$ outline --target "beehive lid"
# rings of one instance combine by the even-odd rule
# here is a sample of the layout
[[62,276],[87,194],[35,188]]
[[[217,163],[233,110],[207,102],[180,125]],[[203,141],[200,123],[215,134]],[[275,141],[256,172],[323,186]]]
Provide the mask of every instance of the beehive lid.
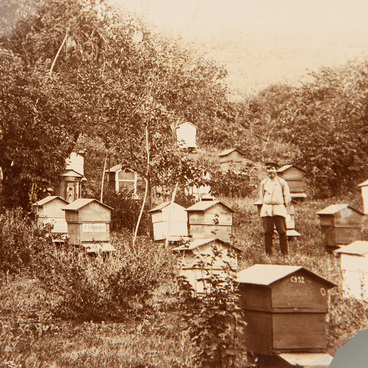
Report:
[[231,153],[235,151],[236,151],[242,155],[244,155],[243,152],[242,152],[239,150],[235,148],[233,148],[231,149],[225,150],[220,153],[219,155],[220,157],[229,155]]
[[238,273],[238,282],[243,283],[255,284],[262,285],[270,285],[276,281],[281,279],[303,268],[304,267],[299,266],[279,265],[265,265],[257,264]]
[[216,241],[240,251],[240,249],[233,245],[218,238],[213,237],[215,238],[200,239],[196,239],[192,240],[185,244],[178,247],[171,249],[174,251],[179,251],[192,250],[212,242]]
[[346,246],[344,246],[334,252],[337,254],[337,253],[344,254],[348,254],[362,256],[368,253],[368,241],[362,241],[358,240],[353,242]]
[[148,211],[149,213],[150,211],[150,213],[159,211],[168,206],[172,203],[175,203],[176,205],[176,202],[167,201],[165,202],[164,202],[160,204]]
[[73,169],[67,169],[69,170],[65,170],[61,175],[61,176],[66,177],[72,177],[83,178],[83,175],[82,175]]
[[84,207],[93,202],[99,203],[101,205],[112,210],[113,210],[113,208],[95,199],[80,198],[66,206],[66,207],[62,209],[66,211],[68,210],[75,211],[79,210]]
[[329,284],[327,285],[331,288],[335,286],[334,284],[322,278],[310,271],[301,266],[280,265],[260,264],[256,264],[244,270],[239,272],[237,278],[239,283],[249,284],[260,285],[268,286],[300,270],[303,270],[323,282]]
[[317,211],[317,215],[331,215],[335,214],[340,211],[346,208],[348,208],[362,215],[364,215],[363,213],[351,207],[350,205],[346,204],[334,204],[336,205],[331,205],[318,212]]
[[358,185],[359,187],[368,186],[368,180],[367,180],[362,183]]
[[291,168],[292,167],[293,167],[303,172],[304,172],[304,170],[292,164],[287,164],[289,165],[285,165],[281,167],[276,171],[279,172],[283,172]]
[[189,125],[192,126],[197,129],[197,126],[190,122],[184,122],[180,124],[174,129],[177,129],[185,125]]
[[122,170],[122,166],[123,165],[119,164],[117,165],[116,165],[112,167],[109,169],[105,170],[105,172],[117,172],[121,170]]
[[284,360],[292,366],[299,367],[310,368],[314,367],[322,368],[326,367],[327,368],[330,364],[333,358],[331,355],[324,353],[283,353],[277,355]]
[[236,212],[235,211],[220,201],[219,200],[216,200],[212,201],[202,201],[198,202],[185,210],[188,211],[205,211],[210,208],[220,203],[221,204],[227,208],[232,212]]
[[69,204],[70,203],[63,198],[58,196],[48,196],[44,198],[33,204],[33,206],[42,206],[56,199],[59,199],[67,204]]

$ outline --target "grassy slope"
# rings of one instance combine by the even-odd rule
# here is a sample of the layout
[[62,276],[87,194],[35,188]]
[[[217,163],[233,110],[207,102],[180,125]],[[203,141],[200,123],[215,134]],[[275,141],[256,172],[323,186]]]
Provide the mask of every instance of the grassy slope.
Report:
[[[72,321],[54,320],[48,311],[54,297],[45,293],[36,280],[25,277],[11,277],[3,281],[0,293],[0,367],[163,367],[190,367],[191,350],[187,336],[181,329],[177,312],[170,309],[161,309],[156,311],[155,315],[148,315],[119,324],[106,322],[101,324],[89,323],[77,324]],[[236,211],[234,230],[238,244],[244,251],[239,265],[243,269],[255,263],[267,263],[301,265],[340,286],[341,279],[337,260],[323,250],[316,212],[332,202],[324,201],[309,201],[295,205],[296,219],[296,230],[302,234],[300,239],[290,242],[290,253],[288,257],[283,257],[276,252],[271,257],[264,254],[260,220],[254,205],[254,199],[237,200],[228,198],[221,199]],[[367,304],[343,298],[340,288],[335,288],[330,293],[329,342],[331,347],[336,346],[336,341],[345,335],[362,328],[368,328],[367,311]],[[365,229],[362,237],[367,237]]]

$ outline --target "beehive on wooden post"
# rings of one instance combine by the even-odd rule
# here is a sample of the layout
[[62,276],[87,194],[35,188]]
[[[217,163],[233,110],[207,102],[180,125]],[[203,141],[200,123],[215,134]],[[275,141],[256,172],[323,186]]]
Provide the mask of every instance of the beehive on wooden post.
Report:
[[184,237],[188,236],[188,228],[187,213],[184,207],[174,202],[166,201],[148,211],[151,214],[153,226],[154,240],[158,241],[167,239],[169,241],[177,241]]
[[69,239],[71,244],[85,247],[88,253],[100,251],[110,251],[114,250],[113,246],[110,243],[110,230],[111,214],[112,208],[95,199],[84,199],[79,199],[64,207],[66,222],[67,222]]
[[257,264],[238,273],[239,290],[241,297],[241,305],[245,312],[245,318],[247,325],[245,332],[245,341],[247,350],[256,354],[267,356],[286,354],[323,353],[327,352],[327,326],[326,319],[328,311],[328,290],[336,285],[299,266]]
[[209,238],[216,237],[227,242],[231,240],[233,216],[234,211],[229,207],[220,201],[218,200],[204,200],[197,203],[186,209],[188,213],[188,229],[189,235],[196,239],[197,238]]
[[305,174],[304,170],[294,165],[285,165],[280,167],[277,171],[279,177],[284,179],[288,184],[290,190],[291,198],[295,200],[303,200],[308,196],[304,192],[304,178]]
[[206,279],[210,273],[220,276],[224,273],[224,267],[230,265],[233,270],[236,271],[238,267],[238,255],[242,251],[229,243],[216,238],[211,238],[207,239],[195,239],[179,247],[173,248],[173,251],[179,255],[178,259],[180,270],[180,275],[185,276],[197,294],[203,293],[207,286]]
[[355,241],[335,251],[336,256],[340,257],[340,264],[343,280],[343,288],[345,296],[368,301],[368,241]]
[[65,213],[63,209],[66,205],[70,204],[66,200],[58,196],[48,196],[33,204],[36,213],[37,223],[38,225],[45,224],[51,224],[53,227],[51,231],[52,233],[63,234],[67,234],[67,224],[65,218]]
[[368,214],[368,180],[366,180],[366,181],[358,185],[361,189],[361,193],[363,204],[363,210],[364,214]]
[[364,215],[362,212],[353,208],[347,204],[334,204],[336,205],[331,205],[316,213],[319,217],[322,236],[325,247],[335,248],[339,246],[348,244],[356,240],[361,240],[361,234],[362,222]]
[[82,181],[85,180],[84,176],[72,169],[69,169],[64,171],[61,175],[59,186],[57,191],[59,196],[63,198],[70,203],[80,198],[82,194]]

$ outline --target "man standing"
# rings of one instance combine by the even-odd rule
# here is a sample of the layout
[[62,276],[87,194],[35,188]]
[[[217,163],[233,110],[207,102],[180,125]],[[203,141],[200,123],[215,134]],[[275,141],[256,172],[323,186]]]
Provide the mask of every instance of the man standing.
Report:
[[272,254],[274,228],[276,227],[279,237],[281,253],[285,255],[288,253],[288,248],[286,230],[287,207],[291,201],[290,191],[287,182],[277,176],[277,165],[274,163],[266,163],[266,169],[268,177],[261,182],[260,187],[260,194],[262,201],[261,216],[264,230],[265,242],[265,249],[267,254]]

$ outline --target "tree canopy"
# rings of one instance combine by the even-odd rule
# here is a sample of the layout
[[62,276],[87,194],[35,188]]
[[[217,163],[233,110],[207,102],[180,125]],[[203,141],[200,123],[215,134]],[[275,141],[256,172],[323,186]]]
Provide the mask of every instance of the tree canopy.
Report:
[[209,129],[219,119],[217,115],[226,100],[226,89],[222,80],[226,73],[223,68],[192,52],[181,44],[169,41],[126,12],[108,6],[107,2],[95,0],[39,0],[34,11],[16,23],[9,35],[3,37],[1,45],[1,72],[5,77],[1,82],[1,166],[4,173],[3,191],[11,203],[19,201],[20,187],[24,197],[20,201],[23,205],[34,186],[41,188],[51,184],[82,133],[92,139],[98,137],[117,154],[121,162],[129,162],[130,167],[144,176],[148,176],[146,141],[147,136],[151,159],[173,149],[172,130],[179,121],[188,120]]

